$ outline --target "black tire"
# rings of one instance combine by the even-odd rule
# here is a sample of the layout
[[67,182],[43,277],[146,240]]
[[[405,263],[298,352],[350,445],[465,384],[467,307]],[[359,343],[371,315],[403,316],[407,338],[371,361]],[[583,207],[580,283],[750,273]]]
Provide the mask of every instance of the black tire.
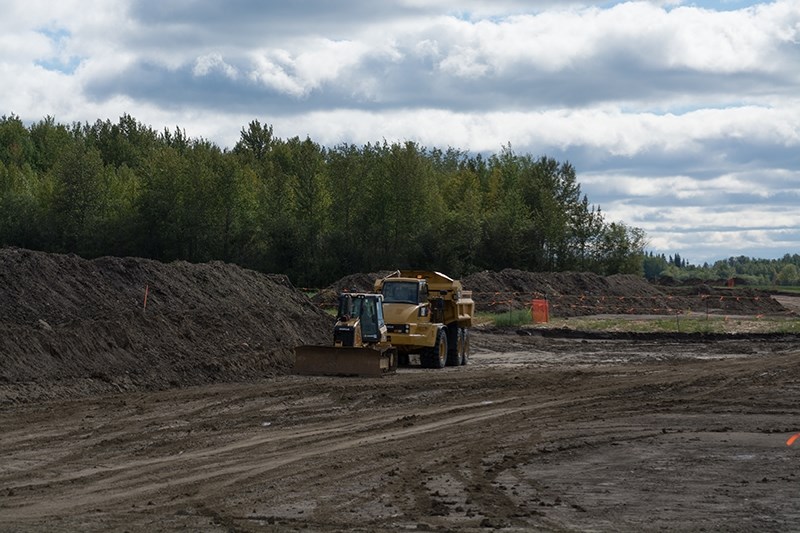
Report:
[[397,355],[398,359],[398,366],[403,367],[408,367],[410,363],[409,359],[409,355],[405,353],[401,353]]
[[460,365],[467,365],[469,361],[470,353],[470,333],[468,328],[462,328],[459,333],[460,343]]
[[447,334],[445,328],[438,329],[436,344],[431,348],[427,348],[421,353],[420,357],[421,365],[427,368],[444,368],[447,361]]
[[447,326],[447,340],[448,346],[446,362],[447,366],[459,366],[461,358],[460,347],[461,347],[460,330],[457,323],[452,323]]

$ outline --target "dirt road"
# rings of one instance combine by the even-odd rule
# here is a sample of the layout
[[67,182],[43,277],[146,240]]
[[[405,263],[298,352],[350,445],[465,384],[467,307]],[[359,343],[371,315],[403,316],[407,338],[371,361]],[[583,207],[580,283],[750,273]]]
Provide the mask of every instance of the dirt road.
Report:
[[214,385],[155,393],[133,393],[68,401],[4,407],[0,415],[0,530],[256,531],[505,530],[791,530],[800,524],[800,443],[787,447],[787,438],[800,430],[800,348],[796,339],[728,340],[714,342],[558,339],[487,332],[474,334],[471,365],[437,371],[411,368],[382,379],[281,377],[253,384]]

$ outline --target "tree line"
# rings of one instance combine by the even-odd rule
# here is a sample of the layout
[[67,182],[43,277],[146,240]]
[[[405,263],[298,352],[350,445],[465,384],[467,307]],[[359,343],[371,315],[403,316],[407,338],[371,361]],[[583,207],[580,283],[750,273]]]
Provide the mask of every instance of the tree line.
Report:
[[328,149],[309,139],[274,137],[272,127],[255,120],[243,129],[233,149],[223,148],[201,138],[189,138],[183,129],[157,131],[124,114],[117,122],[58,124],[51,116],[27,126],[15,115],[0,118],[0,244],[92,257],[107,255],[199,262],[222,260],[265,272],[285,273],[299,286],[322,286],[349,273],[418,266],[461,276],[483,269],[516,268],[533,271],[589,270],[600,274],[642,273],[645,234],[638,228],[604,220],[602,212],[582,193],[572,164],[514,152],[510,145],[487,157],[453,149],[429,149],[412,142],[341,144]]
[[649,252],[644,254],[643,265],[645,277],[652,281],[665,278],[670,278],[680,281],[692,280],[717,281],[737,278],[749,285],[770,286],[800,286],[800,254],[786,254],[780,259],[764,259],[739,256],[716,261],[712,264],[694,265],[678,254],[668,256]]

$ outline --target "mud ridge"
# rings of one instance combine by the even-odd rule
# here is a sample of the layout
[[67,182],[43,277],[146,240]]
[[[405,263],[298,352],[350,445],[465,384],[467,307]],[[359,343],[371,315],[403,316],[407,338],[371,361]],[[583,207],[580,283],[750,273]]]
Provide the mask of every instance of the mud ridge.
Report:
[[214,382],[248,380],[287,372],[292,362],[293,346],[306,342],[326,342],[333,320],[293,287],[285,276],[266,275],[225,263],[190,264],[186,262],[162,263],[146,259],[105,257],[87,261],[74,255],[49,254],[7,247],[0,252],[0,403],[139,389],[160,389]]

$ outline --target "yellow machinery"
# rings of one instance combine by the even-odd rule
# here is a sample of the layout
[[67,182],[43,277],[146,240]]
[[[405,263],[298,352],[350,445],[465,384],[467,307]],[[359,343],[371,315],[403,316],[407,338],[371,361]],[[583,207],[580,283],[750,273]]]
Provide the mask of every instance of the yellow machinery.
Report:
[[303,345],[295,348],[295,373],[310,375],[379,376],[397,370],[397,352],[387,340],[387,329],[383,317],[382,294],[344,293],[339,296],[336,324],[333,331],[334,342],[332,346]]
[[410,270],[400,270],[375,282],[375,293],[344,293],[340,295],[332,346],[303,345],[295,348],[295,372],[299,374],[377,376],[396,371],[397,365],[408,365],[411,354],[418,354],[422,367],[440,368],[467,364],[470,352],[469,333],[474,313],[474,304],[470,291],[464,291],[460,282],[437,272]]
[[397,349],[400,366],[408,364],[410,354],[419,354],[421,366],[431,368],[440,368],[467,364],[470,353],[469,329],[472,325],[474,306],[470,291],[464,291],[460,282],[438,272],[415,270],[399,270],[394,273],[375,282],[375,292],[383,295],[383,309],[387,330],[387,340]]

